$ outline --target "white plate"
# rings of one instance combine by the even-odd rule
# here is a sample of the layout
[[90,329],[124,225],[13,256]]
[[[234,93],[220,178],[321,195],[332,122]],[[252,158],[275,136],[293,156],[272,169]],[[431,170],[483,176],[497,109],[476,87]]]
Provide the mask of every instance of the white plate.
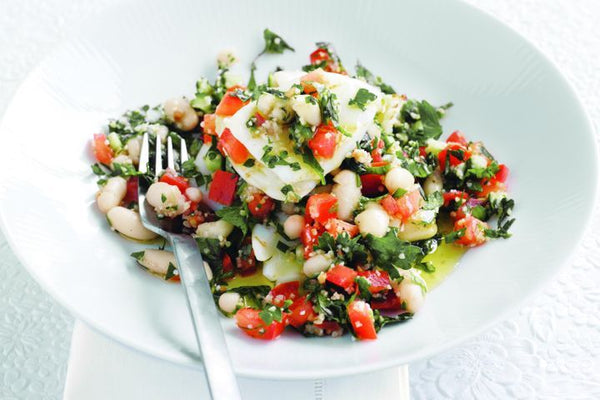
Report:
[[261,79],[275,63],[291,68],[306,63],[314,41],[333,41],[346,65],[351,68],[357,58],[403,93],[439,104],[451,100],[456,104],[444,121],[446,134],[459,127],[471,138],[483,139],[497,157],[511,167],[510,189],[516,200],[514,238],[495,242],[468,253],[460,267],[428,299],[425,308],[412,322],[384,329],[376,342],[355,342],[348,336],[341,339],[306,339],[290,333],[269,344],[248,339],[228,320],[222,320],[237,373],[246,376],[276,378],[302,378],[357,373],[404,363],[439,351],[475,334],[508,313],[558,271],[581,237],[596,197],[597,159],[592,127],[574,93],[559,73],[533,46],[500,23],[463,3],[452,1],[388,2],[307,1],[297,2],[230,2],[194,1],[178,4],[157,1],[140,1],[112,9],[90,21],[48,60],[33,71],[16,95],[4,118],[0,136],[0,217],[7,237],[21,260],[38,282],[72,313],[101,332],[136,349],[173,362],[198,367],[191,325],[180,288],[153,278],[136,266],[128,253],[140,248],[111,232],[94,204],[95,178],[90,174],[88,140],[107,118],[144,103],[155,104],[173,95],[193,94],[195,80],[200,76],[214,77],[214,57],[220,49],[234,46],[246,65],[262,46],[261,30],[268,26],[296,48],[296,53],[262,59]]

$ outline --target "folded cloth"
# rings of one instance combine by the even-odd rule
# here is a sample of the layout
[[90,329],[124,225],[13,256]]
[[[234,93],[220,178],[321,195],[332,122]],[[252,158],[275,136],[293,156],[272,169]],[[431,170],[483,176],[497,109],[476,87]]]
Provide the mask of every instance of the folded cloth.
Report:
[[[208,388],[202,371],[192,369],[164,362],[132,350],[94,331],[83,323],[76,322],[71,343],[70,356],[64,392],[64,400],[188,400],[210,399]],[[264,380],[244,378],[239,379],[243,400],[267,400],[271,399],[284,400],[366,400],[409,400],[408,369],[404,366],[351,377],[304,380]]]

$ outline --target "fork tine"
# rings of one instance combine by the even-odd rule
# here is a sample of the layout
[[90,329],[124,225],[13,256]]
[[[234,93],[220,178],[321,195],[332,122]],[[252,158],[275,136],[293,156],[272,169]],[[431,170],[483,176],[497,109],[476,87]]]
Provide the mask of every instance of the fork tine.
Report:
[[188,160],[187,146],[184,138],[181,139],[180,159],[180,161],[181,164]]
[[139,172],[144,174],[147,173],[149,158],[149,144],[148,133],[146,132],[143,136],[142,144],[140,154],[138,170]]
[[167,136],[167,168],[173,171],[175,171],[173,148],[171,136]]
[[162,171],[162,146],[161,139],[159,135],[156,135],[156,141],[155,162],[155,176],[157,179]]

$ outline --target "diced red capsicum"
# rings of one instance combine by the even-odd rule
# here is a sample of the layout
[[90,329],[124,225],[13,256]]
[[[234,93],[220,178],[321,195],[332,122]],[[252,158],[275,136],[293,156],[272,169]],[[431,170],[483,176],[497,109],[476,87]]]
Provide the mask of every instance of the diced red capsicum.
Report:
[[418,189],[405,194],[401,197],[397,199],[390,195],[386,196],[381,202],[382,206],[388,214],[404,221],[408,220],[409,218],[419,210],[421,204],[422,198]]
[[303,296],[296,299],[290,307],[289,306],[290,313],[288,317],[288,320],[291,326],[298,328],[308,322],[313,321],[317,318],[317,314],[314,310],[312,302],[305,297],[307,296]]
[[310,196],[306,205],[306,217],[308,221],[316,221],[324,225],[329,219],[337,217],[337,198],[333,195],[329,193],[321,193]]
[[223,97],[216,109],[215,114],[219,116],[229,116],[233,115],[240,109],[250,101],[243,101],[232,93],[237,89],[244,90],[246,89],[242,86],[234,86],[229,88]]
[[219,139],[217,146],[218,150],[223,154],[229,157],[234,163],[238,164],[242,164],[250,158],[250,154],[244,144],[237,139],[231,132],[227,127],[222,133]]
[[352,224],[336,218],[331,218],[326,222],[324,226],[327,232],[331,234],[335,238],[343,232],[347,233],[350,237],[354,237],[359,233],[359,229],[357,225]]
[[468,141],[467,140],[462,132],[457,130],[458,131],[454,131],[447,139],[446,142],[449,143],[456,143],[458,144],[466,147],[468,145]]
[[236,322],[239,328],[243,330],[248,335],[254,338],[265,340],[272,340],[280,336],[286,325],[286,324],[283,318],[281,322],[275,321],[268,325],[263,321],[259,314],[261,311],[250,308],[242,308],[236,312],[235,317]]
[[317,128],[312,138],[308,142],[308,146],[312,151],[314,156],[318,158],[329,159],[334,155],[336,147],[337,137],[337,129],[329,124],[320,124]]
[[106,135],[99,133],[101,134],[94,134],[93,145],[94,153],[96,158],[100,163],[108,165],[111,164],[114,155],[113,151],[110,147],[107,142]]
[[378,196],[386,192],[387,190],[384,185],[384,175],[376,174],[365,174],[360,176],[361,182],[361,190],[363,195],[371,197]]
[[299,296],[299,281],[290,281],[278,285],[271,289],[269,293],[271,299],[271,303],[279,307],[283,306],[286,300],[290,300],[295,301]]
[[335,285],[340,287],[349,293],[353,293],[355,288],[355,279],[357,276],[357,272],[351,268],[341,265],[336,265],[327,272],[326,280],[331,283]]
[[208,195],[209,199],[224,205],[228,206],[232,204],[234,198],[238,176],[235,174],[227,171],[217,170],[214,174],[213,179],[210,185],[209,193]]
[[366,271],[358,271],[358,276],[363,277],[370,283],[369,291],[374,294],[387,290],[391,289],[391,285],[389,275],[386,271],[374,270],[368,270]]
[[361,300],[356,300],[348,304],[347,309],[349,320],[355,335],[360,339],[364,340],[377,338],[377,334],[375,329],[373,313],[368,303]]
[[466,215],[465,217],[455,222],[454,227],[454,231],[458,231],[462,229],[465,229],[463,236],[457,239],[455,243],[471,247],[479,246],[485,243],[487,239],[483,231],[488,228],[488,225],[484,222],[470,215]]
[[252,199],[247,203],[248,208],[251,214],[256,218],[260,220],[264,220],[275,208],[275,204],[273,200],[267,195],[263,193],[256,193],[252,195]]
[[172,172],[168,171],[161,176],[160,181],[177,187],[182,194],[189,188],[189,184],[188,180],[184,177],[180,176]]

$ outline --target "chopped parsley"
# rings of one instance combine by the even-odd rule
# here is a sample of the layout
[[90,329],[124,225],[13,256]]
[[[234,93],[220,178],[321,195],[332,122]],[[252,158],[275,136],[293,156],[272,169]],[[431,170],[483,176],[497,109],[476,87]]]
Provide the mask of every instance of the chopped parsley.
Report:
[[353,105],[357,107],[363,111],[366,109],[366,105],[377,98],[377,96],[366,89],[360,88],[353,99],[349,100],[348,105],[353,106]]
[[249,216],[250,214],[245,204],[238,206],[232,206],[224,207],[216,211],[216,215],[222,219],[230,223],[241,230],[244,236],[247,234],[249,227]]

